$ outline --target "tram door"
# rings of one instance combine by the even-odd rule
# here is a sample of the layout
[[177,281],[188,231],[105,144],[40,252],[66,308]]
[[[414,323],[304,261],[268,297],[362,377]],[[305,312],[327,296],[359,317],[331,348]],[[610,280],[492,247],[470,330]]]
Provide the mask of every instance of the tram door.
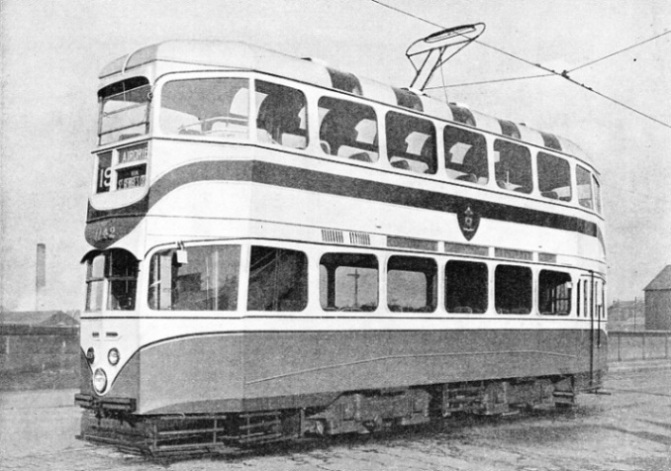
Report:
[[595,367],[603,339],[601,334],[602,324],[605,320],[604,280],[593,274],[581,277],[578,293],[580,297],[578,306],[578,316],[589,321],[589,335],[588,339],[589,349],[590,375],[590,379],[593,383]]

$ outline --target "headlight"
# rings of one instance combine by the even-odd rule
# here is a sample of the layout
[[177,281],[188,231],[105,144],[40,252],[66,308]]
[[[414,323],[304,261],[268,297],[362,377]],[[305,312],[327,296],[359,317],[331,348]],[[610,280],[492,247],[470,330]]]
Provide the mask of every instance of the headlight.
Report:
[[116,366],[119,361],[120,357],[119,352],[116,348],[113,348],[109,350],[108,355],[108,360],[110,364],[114,366],[115,364]]
[[101,393],[105,390],[107,383],[107,377],[105,373],[102,369],[99,368],[95,370],[92,381],[94,389],[99,393]]
[[93,347],[89,347],[86,352],[86,358],[90,365],[91,364],[93,363],[95,359],[95,355]]

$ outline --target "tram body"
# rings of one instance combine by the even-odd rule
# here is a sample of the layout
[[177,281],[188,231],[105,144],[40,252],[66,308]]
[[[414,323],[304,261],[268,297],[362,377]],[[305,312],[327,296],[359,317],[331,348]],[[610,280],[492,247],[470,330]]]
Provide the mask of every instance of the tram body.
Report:
[[[606,370],[605,247],[598,171],[571,141],[406,90],[387,86],[327,66],[238,43],[173,41],[141,49],[109,64],[101,73],[99,129],[85,234],[93,249],[82,259],[87,266],[87,302],[81,318],[82,382],[75,401],[90,413],[81,426],[84,439],[128,442],[136,425],[170,417],[203,420],[224,421],[222,435],[243,445],[310,433],[329,434],[373,430],[392,423],[411,424],[457,412],[504,413],[517,404],[547,402],[570,405],[578,392],[598,389]],[[152,436],[151,451],[177,445],[161,434]]]

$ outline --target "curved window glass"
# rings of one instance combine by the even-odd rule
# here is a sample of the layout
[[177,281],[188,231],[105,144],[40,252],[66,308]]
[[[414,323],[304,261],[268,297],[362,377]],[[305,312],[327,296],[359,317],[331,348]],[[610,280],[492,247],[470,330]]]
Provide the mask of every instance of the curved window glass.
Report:
[[571,175],[569,163],[565,159],[549,154],[543,152],[539,152],[537,158],[539,191],[543,197],[553,199],[558,199],[562,201],[570,201],[572,196],[571,181]]
[[249,80],[244,78],[230,78],[204,78],[170,81],[163,86],[161,93],[161,107],[159,113],[159,122],[161,130],[165,133],[186,136],[203,136],[211,138],[232,139],[247,139],[249,123]]
[[601,193],[600,184],[596,177],[592,176],[593,186],[594,190],[594,194],[595,208],[598,213],[602,213],[601,197]]
[[166,250],[154,254],[151,259],[149,278],[148,302],[151,309],[162,310],[225,311],[235,310],[237,306],[239,270],[240,264],[240,246],[235,245],[227,246],[202,246],[188,247],[183,250]]
[[541,270],[539,276],[539,297],[538,301],[540,314],[545,315],[559,315],[563,316],[568,315],[571,311],[571,298],[572,284],[570,275],[566,273],[547,270]]
[[593,209],[594,205],[591,182],[591,176],[590,172],[581,166],[576,166],[576,172],[578,203],[585,208]]
[[372,107],[354,102],[328,97],[321,97],[318,103],[320,128],[319,133],[321,150],[326,154],[366,162],[376,162],[379,158],[376,114]]
[[149,124],[148,115],[151,87],[147,79],[142,77],[136,77],[107,86],[99,91],[100,108],[99,131],[99,144],[105,144],[139,136],[147,133]]
[[388,159],[393,167],[418,173],[436,174],[436,134],[435,127],[431,121],[395,112],[388,112],[386,116],[386,135]]
[[489,172],[487,158],[487,149],[485,136],[473,132],[450,126],[445,126],[444,133],[445,165],[447,172],[449,178],[471,183],[475,183],[483,185],[487,183],[489,179]]
[[494,141],[494,162],[497,185],[501,188],[522,193],[531,193],[533,189],[533,184],[531,158],[529,149],[521,145],[512,142],[500,140]]

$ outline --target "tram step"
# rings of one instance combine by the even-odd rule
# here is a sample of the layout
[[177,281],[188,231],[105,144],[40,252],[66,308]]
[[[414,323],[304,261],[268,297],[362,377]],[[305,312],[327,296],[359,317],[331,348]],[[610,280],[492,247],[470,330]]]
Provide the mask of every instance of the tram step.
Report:
[[281,440],[285,438],[281,432],[275,432],[277,433],[268,434],[246,435],[240,438],[239,441],[240,445],[246,445],[256,443],[268,443]]
[[573,392],[563,391],[554,391],[553,394],[554,397],[575,397],[575,395]]
[[207,428],[203,429],[188,429],[182,430],[162,431],[158,432],[158,436],[172,436],[187,435],[191,435],[207,433],[211,433],[222,432],[227,431],[223,428]]
[[456,398],[449,397],[448,400],[449,403],[479,403],[482,401],[477,397],[479,396],[473,396],[469,397],[454,397]]
[[246,419],[262,417],[272,417],[279,418],[280,414],[280,413],[276,411],[271,411],[273,412],[251,412],[240,414],[240,418]]

